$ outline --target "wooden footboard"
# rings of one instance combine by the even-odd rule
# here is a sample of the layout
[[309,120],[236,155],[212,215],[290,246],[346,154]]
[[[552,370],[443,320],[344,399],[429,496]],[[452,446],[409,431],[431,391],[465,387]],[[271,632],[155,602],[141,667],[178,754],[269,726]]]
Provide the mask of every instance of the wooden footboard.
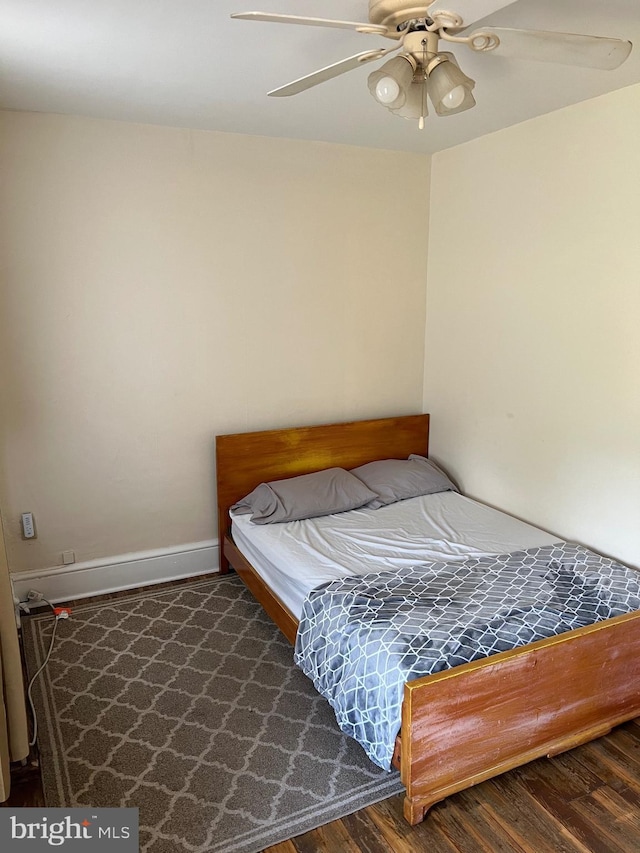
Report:
[[421,822],[430,806],[447,796],[537,758],[554,755],[606,734],[611,728],[640,715],[640,612],[634,612],[416,680],[405,685],[399,762],[402,781],[406,789],[404,813],[411,825]]

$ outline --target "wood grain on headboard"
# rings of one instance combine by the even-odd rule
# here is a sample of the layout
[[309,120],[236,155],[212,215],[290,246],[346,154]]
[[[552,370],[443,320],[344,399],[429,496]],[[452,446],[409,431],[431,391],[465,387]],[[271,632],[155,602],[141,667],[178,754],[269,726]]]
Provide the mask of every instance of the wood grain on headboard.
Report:
[[218,501],[218,529],[221,552],[223,539],[229,527],[229,508],[261,483],[314,472],[329,467],[352,468],[378,459],[393,458],[406,458],[412,453],[428,455],[429,415],[425,414],[322,425],[223,435],[216,436],[217,493]]

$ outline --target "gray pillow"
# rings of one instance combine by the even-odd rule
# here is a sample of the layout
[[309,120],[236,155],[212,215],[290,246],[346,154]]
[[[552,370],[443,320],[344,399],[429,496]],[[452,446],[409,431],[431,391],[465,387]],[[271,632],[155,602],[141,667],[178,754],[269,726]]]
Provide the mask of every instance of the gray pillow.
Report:
[[314,473],[260,484],[247,496],[232,506],[231,510],[241,514],[252,513],[251,521],[257,524],[267,524],[291,521],[333,514],[361,507],[377,499],[377,494],[369,489],[361,480],[342,468],[331,468]]
[[369,504],[369,508],[379,508],[404,499],[450,490],[458,492],[458,488],[436,464],[425,457],[413,454],[406,460],[391,459],[372,462],[351,470],[353,474],[378,495],[377,500]]

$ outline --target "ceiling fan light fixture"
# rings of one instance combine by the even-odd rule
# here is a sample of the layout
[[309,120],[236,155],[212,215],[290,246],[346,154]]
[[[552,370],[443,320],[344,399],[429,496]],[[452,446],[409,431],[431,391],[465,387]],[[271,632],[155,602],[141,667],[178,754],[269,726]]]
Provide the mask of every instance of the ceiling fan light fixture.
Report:
[[476,105],[472,92],[475,82],[461,71],[453,54],[439,51],[440,42],[455,43],[481,54],[557,63],[604,70],[614,70],[627,60],[634,45],[626,39],[539,30],[484,27],[465,35],[470,25],[511,4],[515,0],[459,0],[455,13],[443,10],[438,0],[419,4],[414,0],[368,0],[369,10],[368,21],[363,22],[262,12],[233,13],[230,17],[257,21],[352,30],[365,35],[378,35],[398,42],[397,46],[364,51],[324,67],[268,92],[271,97],[285,97],[298,94],[370,62],[377,62],[390,53],[403,50],[368,78],[369,89],[377,102],[403,118],[418,118],[418,128],[423,129],[427,113],[426,98],[428,93],[438,116],[450,116],[470,109]]
[[429,95],[438,116],[448,116],[468,110],[477,105],[471,91],[475,86],[475,81],[465,75],[459,67],[454,55],[448,52],[441,52],[427,65],[427,73],[429,81]]
[[399,109],[404,105],[416,68],[416,64],[412,57],[403,54],[388,61],[368,77],[368,84],[370,92],[377,102],[391,110]]

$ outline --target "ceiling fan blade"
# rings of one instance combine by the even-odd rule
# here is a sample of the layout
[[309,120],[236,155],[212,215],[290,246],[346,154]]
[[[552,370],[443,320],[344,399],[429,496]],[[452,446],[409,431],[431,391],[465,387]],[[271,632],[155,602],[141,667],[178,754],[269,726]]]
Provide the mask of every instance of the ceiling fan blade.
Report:
[[[628,57],[632,48],[632,42],[619,39],[566,33],[488,27],[478,31],[496,35],[501,43],[491,53],[500,56],[608,70],[612,70],[620,66]],[[469,38],[473,39],[475,34],[471,33]]]
[[463,26],[466,27],[483,18],[517,1],[515,0],[436,0],[428,8],[428,16],[434,19],[438,11],[445,11],[454,12],[462,18]]
[[269,97],[284,97],[294,95],[356,68],[365,63],[376,60],[399,49],[399,48],[381,49],[359,53],[300,78],[286,85],[268,92]]
[[297,24],[301,25],[350,29],[354,29],[360,32],[375,34],[386,35],[389,31],[387,27],[372,24],[320,18],[258,12],[231,13],[231,18],[279,23],[284,24]]

